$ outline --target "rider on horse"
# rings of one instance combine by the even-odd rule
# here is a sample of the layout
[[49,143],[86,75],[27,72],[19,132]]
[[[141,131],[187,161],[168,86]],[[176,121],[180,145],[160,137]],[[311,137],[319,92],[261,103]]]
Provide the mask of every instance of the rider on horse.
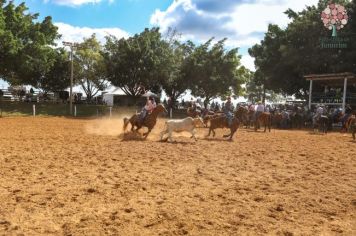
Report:
[[147,97],[146,105],[143,108],[140,114],[139,121],[140,119],[140,123],[142,123],[146,117],[148,113],[149,114],[150,114],[156,106],[156,103],[153,97]]
[[258,121],[259,117],[265,110],[265,108],[261,101],[259,101],[256,109],[255,121]]
[[319,105],[316,109],[315,115],[313,117],[313,122],[314,124],[318,123],[319,120],[322,115],[326,112],[323,106],[321,105]]
[[230,126],[231,126],[233,118],[234,118],[233,113],[233,106],[231,101],[231,97],[228,97],[227,100],[228,101],[224,104],[223,111],[227,119],[229,127]]

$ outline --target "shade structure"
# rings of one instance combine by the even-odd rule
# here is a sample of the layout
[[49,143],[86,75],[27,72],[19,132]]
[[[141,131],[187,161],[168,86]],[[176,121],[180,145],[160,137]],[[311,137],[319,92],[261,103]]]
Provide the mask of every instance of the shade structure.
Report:
[[[355,92],[347,93],[347,88],[352,86],[355,87],[356,83],[356,75],[349,72],[344,73],[322,74],[314,74],[303,76],[306,80],[310,81],[309,96],[309,110],[312,104],[319,104],[321,103],[329,105],[341,105],[343,110],[345,111],[345,107],[347,100],[351,103],[355,105]],[[324,86],[337,86],[342,87],[342,95],[338,95],[334,97],[328,96],[324,98],[324,102],[313,103],[313,82],[317,82]]]

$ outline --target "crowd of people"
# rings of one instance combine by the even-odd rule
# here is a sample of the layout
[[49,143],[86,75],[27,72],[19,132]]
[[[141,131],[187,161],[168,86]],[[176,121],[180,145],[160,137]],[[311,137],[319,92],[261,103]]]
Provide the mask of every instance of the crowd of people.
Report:
[[[187,102],[183,100],[179,103],[173,104],[171,99],[164,100],[164,105],[168,108],[177,108],[179,107],[185,109],[188,107],[198,114],[200,114],[202,117],[210,112],[221,113],[225,115],[229,124],[231,124],[234,116],[234,112],[241,106],[248,110],[249,114],[253,114],[250,118],[252,122],[256,121],[263,112],[271,113],[274,116],[279,117],[279,123],[276,125],[280,128],[291,128],[292,124],[291,123],[293,117],[297,115],[303,119],[303,125],[307,122],[312,124],[317,123],[321,116],[328,116],[333,122],[344,122],[352,113],[352,109],[350,105],[347,105],[342,120],[335,120],[343,110],[339,108],[328,107],[321,104],[316,106],[309,110],[306,104],[269,104],[265,105],[260,101],[256,103],[237,103],[235,107],[232,102],[231,97],[227,97],[225,102],[221,102],[221,106],[218,102],[212,102],[205,107],[203,103],[200,99],[195,100],[193,99]],[[146,104],[142,110],[140,117],[141,121],[156,107],[156,103],[154,97],[148,97]]]

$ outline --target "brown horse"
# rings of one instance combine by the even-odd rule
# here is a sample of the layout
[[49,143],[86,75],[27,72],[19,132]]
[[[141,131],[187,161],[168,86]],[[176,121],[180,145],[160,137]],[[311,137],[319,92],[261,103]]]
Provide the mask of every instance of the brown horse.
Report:
[[210,125],[209,132],[207,136],[208,138],[210,135],[212,131],[213,133],[213,137],[215,137],[215,129],[220,128],[229,128],[230,130],[230,134],[222,136],[225,138],[229,137],[229,141],[230,139],[231,141],[234,134],[237,130],[239,126],[239,121],[236,117],[232,119],[232,122],[230,126],[229,126],[227,118],[224,116],[219,116],[210,120]]
[[355,136],[356,132],[356,115],[351,115],[348,119],[346,123],[346,130],[351,130],[353,138],[354,141],[356,138]]
[[250,119],[249,110],[246,108],[241,106],[236,110],[235,115],[246,127],[247,129],[250,125]]
[[255,123],[254,128],[256,132],[259,127],[259,126],[261,122],[264,126],[264,131],[265,133],[268,126],[269,130],[270,133],[271,129],[271,124],[272,120],[271,115],[269,112],[264,112],[259,115],[258,119],[255,120]]
[[223,115],[225,114],[221,112],[218,112],[214,114],[209,114],[204,116],[203,119],[203,120],[205,127],[208,127],[208,123],[213,119]]
[[[162,104],[158,104],[153,110],[152,113],[147,115],[143,122],[140,122],[139,117],[140,113],[134,114],[130,119],[126,118],[124,118],[124,126],[123,128],[125,133],[128,124],[130,123],[131,125],[131,131],[137,131],[143,127],[143,126],[148,128],[148,132],[144,133],[144,138],[147,138],[148,135],[154,127],[156,123],[158,115],[163,112],[168,113],[164,106]],[[136,130],[134,130],[135,125],[137,127]]]

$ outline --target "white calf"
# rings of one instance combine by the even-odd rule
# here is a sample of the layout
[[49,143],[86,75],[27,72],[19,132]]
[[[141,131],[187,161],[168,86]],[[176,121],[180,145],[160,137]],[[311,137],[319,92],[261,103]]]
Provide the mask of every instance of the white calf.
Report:
[[181,132],[186,131],[191,133],[193,138],[196,140],[195,133],[195,128],[199,126],[204,128],[204,124],[202,119],[200,118],[196,118],[186,117],[188,118],[177,120],[170,120],[166,121],[165,126],[165,130],[161,132],[161,140],[162,140],[164,135],[168,133],[168,138],[171,142],[172,140],[172,133],[175,132]]

